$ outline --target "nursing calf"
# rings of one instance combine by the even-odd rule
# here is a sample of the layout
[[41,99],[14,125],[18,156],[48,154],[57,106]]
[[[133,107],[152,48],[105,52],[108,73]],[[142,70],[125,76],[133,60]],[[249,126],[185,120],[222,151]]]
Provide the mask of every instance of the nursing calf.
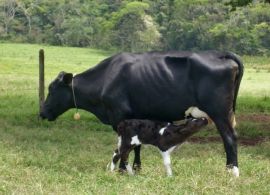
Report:
[[182,143],[189,137],[200,130],[200,128],[208,124],[208,120],[206,118],[202,118],[196,119],[192,118],[188,119],[186,123],[181,125],[175,125],[168,123],[146,120],[137,120],[133,119],[120,122],[117,128],[118,138],[118,149],[116,149],[110,167],[111,171],[113,171],[119,159],[124,163],[127,170],[129,174],[133,174],[132,168],[128,163],[128,157],[131,150],[135,147],[142,144],[150,144],[158,147],[160,151],[163,158],[165,168],[168,176],[172,176],[172,172],[170,164],[170,154],[176,147],[178,145]]

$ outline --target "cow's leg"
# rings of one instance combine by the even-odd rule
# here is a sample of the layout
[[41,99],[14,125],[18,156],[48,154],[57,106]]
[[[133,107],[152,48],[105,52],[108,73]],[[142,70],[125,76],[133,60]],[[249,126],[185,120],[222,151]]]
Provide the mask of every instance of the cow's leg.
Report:
[[223,140],[225,150],[226,154],[227,160],[226,164],[228,169],[232,170],[233,174],[237,177],[239,177],[238,161],[237,156],[237,137],[234,128],[233,128],[229,118],[226,120],[218,119],[214,120],[215,123],[217,128],[219,131]]
[[140,155],[141,145],[139,145],[134,148],[134,152],[135,156],[134,155],[133,169],[136,171],[141,169],[141,162]]

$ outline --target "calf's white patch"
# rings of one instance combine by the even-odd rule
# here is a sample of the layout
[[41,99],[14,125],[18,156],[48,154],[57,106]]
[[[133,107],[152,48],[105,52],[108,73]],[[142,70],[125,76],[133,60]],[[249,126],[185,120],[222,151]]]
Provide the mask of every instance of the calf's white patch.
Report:
[[163,135],[166,129],[170,124],[169,122],[167,125],[167,126],[164,127],[159,130],[159,134],[162,135]]
[[164,152],[160,151],[163,158],[163,162],[166,170],[167,176],[172,176],[171,161],[170,157],[170,153],[174,150],[176,146],[174,146],[172,147],[166,151]]
[[129,175],[134,175],[133,171],[130,165],[128,163],[126,166],[127,171]]
[[110,167],[110,171],[114,171],[115,167],[115,164],[112,162],[111,161]]
[[160,129],[159,134],[162,135],[163,135],[165,130],[166,130],[166,127],[164,127]]
[[136,136],[134,136],[130,139],[133,139],[131,141],[131,145],[141,145],[140,139],[139,141],[137,134]]

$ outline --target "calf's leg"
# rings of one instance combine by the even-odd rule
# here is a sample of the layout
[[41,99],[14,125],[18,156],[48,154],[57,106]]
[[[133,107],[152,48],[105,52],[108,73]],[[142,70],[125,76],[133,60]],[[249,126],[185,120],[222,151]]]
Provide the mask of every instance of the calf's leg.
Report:
[[170,157],[170,153],[174,150],[175,147],[170,148],[169,150],[165,151],[160,151],[163,158],[163,162],[166,170],[167,176],[172,176],[171,161]]
[[123,148],[121,151],[121,162],[124,163],[126,169],[128,173],[128,174],[132,175],[134,174],[132,168],[129,164],[128,161],[128,157],[131,150],[130,148]]
[[135,153],[134,157],[133,168],[135,170],[140,170],[141,168],[141,162],[140,155],[141,145],[139,145],[135,147],[134,150],[134,155]]
[[122,136],[120,136],[122,135],[118,136],[118,152],[119,156],[117,156],[117,158],[121,158],[120,160],[119,167],[119,171],[122,172],[126,170],[126,168],[125,164],[122,159],[121,156],[123,149],[125,148],[124,145]]
[[122,159],[120,159],[119,167],[119,171],[122,172],[126,171],[126,167],[124,161],[123,163]]
[[115,170],[116,165],[120,158],[121,158],[119,168],[120,171],[122,172],[126,170],[127,170],[130,175],[133,175],[133,172],[131,167],[128,162],[128,157],[131,150],[129,149],[122,149],[120,153],[119,150],[120,149],[116,149],[113,155],[112,161],[110,166],[110,170],[113,171]]
[[[122,146],[123,142],[122,144],[122,136],[118,136],[118,147],[115,151],[113,155],[112,161],[111,163],[110,170],[112,171],[114,170],[117,163],[121,157],[121,150],[120,150]],[[123,161],[122,160],[121,158],[119,165],[119,170],[121,171],[125,171],[126,169],[126,167]]]
[[120,158],[120,154],[118,149],[116,149],[113,155],[113,156],[110,168],[111,171],[114,171],[116,165]]

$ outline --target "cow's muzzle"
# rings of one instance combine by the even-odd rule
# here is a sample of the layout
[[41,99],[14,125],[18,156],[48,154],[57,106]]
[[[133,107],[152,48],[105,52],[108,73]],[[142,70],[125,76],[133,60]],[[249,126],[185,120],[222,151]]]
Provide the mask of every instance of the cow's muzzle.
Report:
[[44,119],[48,119],[47,118],[43,112],[40,112],[39,115],[40,118],[44,120]]

